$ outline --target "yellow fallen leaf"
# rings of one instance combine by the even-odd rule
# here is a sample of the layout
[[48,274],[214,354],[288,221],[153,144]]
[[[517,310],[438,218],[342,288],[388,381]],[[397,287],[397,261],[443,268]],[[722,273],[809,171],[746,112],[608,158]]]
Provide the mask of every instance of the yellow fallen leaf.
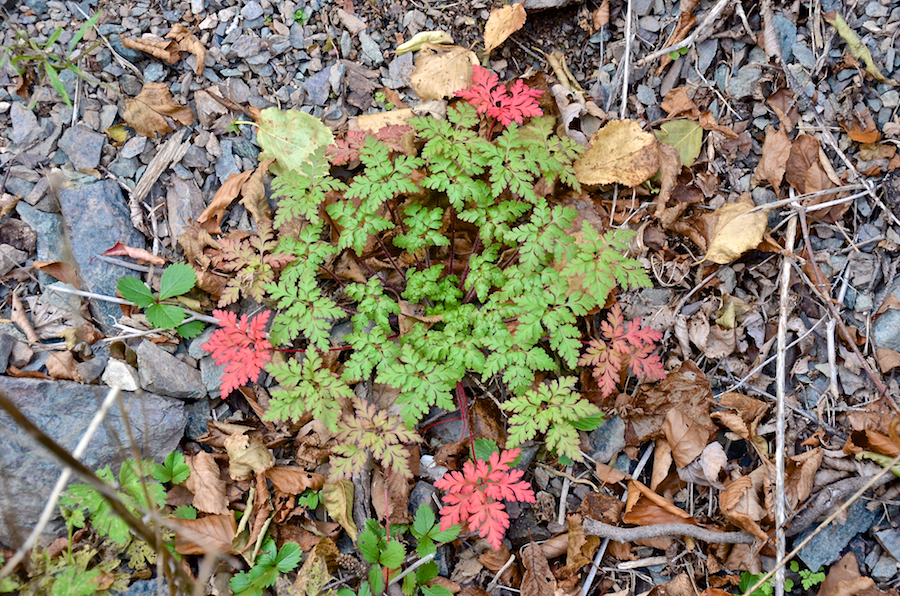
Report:
[[248,437],[240,432],[235,432],[224,441],[224,446],[229,458],[229,474],[233,480],[248,478],[252,472],[262,473],[274,466],[274,456],[258,437]]
[[193,114],[189,107],[181,106],[175,102],[165,84],[159,83],[146,83],[136,98],[125,100],[126,108],[123,117],[126,123],[142,136],[156,138],[158,134],[165,134],[173,131],[164,116],[170,117],[185,126],[191,126],[194,121]]
[[128,131],[124,125],[119,124],[110,127],[104,131],[108,136],[109,138],[118,143],[122,143],[128,139],[129,135]]
[[765,233],[768,219],[768,212],[762,210],[749,213],[755,206],[750,200],[728,204],[715,211],[707,214],[703,217],[704,235],[707,240],[708,249],[705,260],[720,264],[727,264],[737,259],[746,252],[759,246]]
[[420,50],[424,44],[452,44],[453,40],[449,33],[441,31],[424,31],[416,34],[413,38],[397,47],[395,51],[395,55],[399,55]]
[[523,2],[511,5],[507,5],[497,9],[492,9],[485,27],[484,39],[485,47],[485,51],[488,52],[501,45],[510,35],[523,27],[526,21],[526,13]]
[[600,185],[618,183],[632,187],[643,183],[656,173],[659,168],[659,158],[656,139],[653,134],[643,131],[637,122],[630,120],[617,120],[609,123],[593,135],[590,148],[575,162],[574,167],[579,182],[586,185]]
[[448,98],[453,97],[455,93],[470,86],[472,80],[473,66],[479,62],[474,52],[458,46],[442,47],[429,44],[423,47],[416,62],[416,67],[410,78],[411,84],[417,95],[423,100]]

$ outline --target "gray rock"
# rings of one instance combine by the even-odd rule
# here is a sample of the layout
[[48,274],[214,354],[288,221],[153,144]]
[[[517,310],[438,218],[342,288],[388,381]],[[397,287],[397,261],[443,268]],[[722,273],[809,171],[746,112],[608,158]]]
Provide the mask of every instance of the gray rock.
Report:
[[37,118],[33,111],[27,109],[27,107],[18,102],[13,102],[10,109],[10,114],[12,122],[12,129],[8,135],[11,142],[17,145],[26,146],[36,141],[40,137],[41,131]]
[[259,54],[261,46],[261,40],[254,35],[241,35],[232,45],[226,56],[230,58],[236,57],[245,58]]
[[5,373],[8,367],[10,355],[16,342],[17,342],[16,338],[8,334],[0,334],[0,372]]
[[185,413],[187,421],[185,432],[185,436],[192,441],[197,439],[208,431],[208,422],[211,418],[210,400],[202,399],[192,403],[185,405]]
[[[0,411],[0,467],[3,471],[3,481],[0,485],[0,544],[17,549],[37,520],[61,471],[59,464],[18,427],[5,411]],[[73,451],[109,390],[105,387],[82,385],[67,381],[14,378],[2,376],[0,380],[0,389],[19,409],[24,415],[69,453]],[[177,448],[183,434],[186,421],[181,401],[146,393],[124,393],[122,397],[136,445],[144,457],[158,461]],[[122,412],[114,406],[106,416],[90,443],[81,462],[93,470],[109,465],[117,466],[125,457],[131,457],[128,435],[125,430]],[[63,526],[58,513],[45,532],[50,535],[58,535]]]
[[872,18],[879,18],[888,16],[889,12],[889,6],[884,6],[877,2],[869,2],[866,7],[865,11],[866,15]]
[[233,153],[233,142],[230,140],[222,140],[220,143],[220,149],[221,153],[216,162],[215,167],[216,174],[220,182],[223,183],[228,179],[231,174],[238,174],[242,171],[240,167],[236,162]]
[[207,152],[204,148],[195,145],[191,145],[188,149],[181,161],[184,166],[188,168],[206,170],[210,165]]
[[416,484],[410,492],[408,503],[408,510],[411,516],[415,516],[418,510],[421,505],[431,506],[434,509],[432,497],[438,494],[437,489],[430,483],[420,480]]
[[900,310],[890,309],[883,313],[873,324],[872,338],[875,345],[879,348],[885,348],[897,351],[900,351]]
[[579,0],[524,0],[523,4],[526,11],[543,10],[553,8],[558,8],[572,4],[581,1]]
[[327,102],[331,90],[330,77],[331,65],[310,77],[303,83],[310,98],[315,105],[324,106]]
[[878,541],[890,555],[896,558],[900,557],[900,530],[894,529],[888,529],[876,532],[875,531],[875,536]]
[[373,40],[371,36],[364,32],[360,32],[359,37],[362,52],[365,58],[367,58],[369,63],[375,66],[381,65],[384,61],[384,57],[377,43]]
[[263,16],[263,9],[260,4],[254,0],[246,3],[241,9],[240,14],[246,20],[253,20]]
[[367,29],[367,24],[356,16],[348,13],[342,9],[337,9],[337,15],[339,20],[345,29],[349,31],[351,35],[355,35]]
[[127,159],[130,158],[136,157],[144,151],[146,144],[147,138],[142,136],[136,136],[127,141],[119,152],[119,156]]
[[152,342],[144,339],[135,350],[138,361],[138,369],[141,385],[145,390],[182,399],[190,399],[206,397],[207,391],[202,381],[200,372],[162,349]]
[[79,374],[85,383],[91,383],[100,377],[104,371],[107,365],[109,360],[108,356],[96,356],[93,358],[77,364],[76,366]]
[[77,125],[66,130],[59,142],[59,146],[70,159],[73,165],[79,170],[96,169],[99,164],[102,150],[107,137],[101,133],[94,132],[82,125]]
[[[844,549],[855,536],[867,532],[881,515],[880,511],[868,511],[865,501],[856,501],[848,510],[845,525],[831,524],[816,536],[798,553],[799,557],[809,569],[818,570],[820,566],[825,566],[837,561]],[[815,530],[814,525],[796,537],[798,543]]]
[[879,582],[885,582],[890,580],[898,572],[898,561],[891,556],[883,555],[878,560],[871,570],[871,574],[872,578]]
[[290,27],[289,40],[292,48],[299,50],[305,48],[303,27],[299,23],[295,23]]
[[167,205],[167,219],[171,238],[178,238],[190,224],[190,221],[195,220],[201,214],[205,207],[201,191],[193,180],[183,180],[177,177],[171,180],[166,199]]
[[198,15],[202,14],[205,10],[205,0],[191,0],[191,11],[194,15]]
[[521,513],[517,516],[512,517],[511,525],[507,533],[507,537],[512,543],[515,551],[522,545],[531,541],[540,541],[548,539],[551,535],[547,528],[546,524],[539,524],[532,509],[517,503],[521,508]]
[[101,380],[109,387],[116,387],[124,391],[137,391],[140,387],[140,382],[137,370],[132,366],[123,361],[113,358],[108,361],[107,365],[102,374]]
[[781,50],[783,59],[786,63],[790,63],[793,58],[793,47],[797,42],[797,28],[794,22],[786,18],[781,13],[777,13],[773,19],[773,23]]
[[[156,596],[158,593],[158,579],[150,579],[148,580],[139,580],[130,585],[128,589],[120,594],[120,596]],[[167,583],[163,578],[162,583],[162,593],[168,593]]]
[[118,114],[118,107],[114,104],[103,105],[100,111],[100,126],[101,130],[105,130],[113,125]]
[[735,99],[741,99],[751,96],[755,86],[762,76],[762,70],[758,67],[745,66],[740,68],[738,74],[733,77],[728,81],[727,88],[728,93]]
[[40,16],[46,14],[48,10],[48,4],[47,0],[25,0],[24,3],[27,7],[34,11],[36,15]]
[[125,158],[120,156],[107,167],[112,173],[120,178],[129,179],[134,177],[139,166],[139,163],[136,158]]
[[643,105],[648,106],[652,105],[656,103],[656,95],[652,88],[646,85],[642,84],[638,85],[636,94],[638,99]]
[[895,90],[891,90],[886,92],[881,95],[881,100],[884,107],[889,108],[895,108],[900,106],[900,92]]
[[[37,235],[36,248],[37,259],[47,261],[68,261],[72,256],[64,230],[64,223],[62,217],[58,214],[41,211],[24,202],[20,201],[16,206],[16,210],[21,218]],[[39,273],[39,278],[42,283],[49,285],[57,280],[44,273]]]
[[410,76],[415,68],[411,52],[395,57],[389,65],[389,75],[395,84],[396,88],[409,86],[410,82]]
[[233,153],[241,157],[253,160],[257,160],[259,153],[259,149],[253,145],[250,141],[242,138],[235,138],[233,141]]
[[209,326],[197,336],[191,340],[188,346],[188,355],[192,358],[199,360],[209,355],[202,347],[202,345],[208,342],[218,326]]
[[[60,204],[67,228],[70,252],[66,257],[54,260],[72,260],[83,286],[83,290],[109,296],[116,296],[116,285],[123,275],[121,268],[111,266],[107,263],[94,259],[96,254],[113,246],[119,241],[132,247],[145,248],[145,238],[132,226],[128,208],[118,185],[109,179],[77,190],[62,190],[59,194]],[[104,327],[121,317],[121,310],[118,305],[99,300],[91,299],[91,307],[98,322]]]
[[202,382],[206,388],[208,395],[212,398],[216,398],[221,397],[221,392],[222,378],[225,373],[225,365],[217,365],[211,356],[207,356],[200,359],[200,370]]
[[27,253],[7,244],[0,244],[0,275],[5,275],[18,265],[24,264],[28,257]]
[[625,447],[625,424],[623,420],[617,416],[614,416],[604,421],[600,427],[590,432],[588,436],[593,452],[590,457],[602,463],[609,463],[615,455]]
[[811,50],[803,43],[795,43],[792,49],[794,57],[801,66],[808,69],[814,68],[815,63],[815,56]]
[[165,77],[166,73],[165,68],[159,62],[150,62],[144,70],[143,74],[145,83],[150,82],[159,82]]

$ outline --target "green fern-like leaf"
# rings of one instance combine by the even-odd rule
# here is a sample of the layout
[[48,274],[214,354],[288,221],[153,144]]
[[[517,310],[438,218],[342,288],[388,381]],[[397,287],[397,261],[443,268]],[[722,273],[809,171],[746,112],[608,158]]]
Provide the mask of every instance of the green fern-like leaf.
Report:
[[343,311],[330,299],[324,296],[314,277],[306,275],[296,280],[295,284],[289,285],[283,284],[284,280],[277,284],[267,284],[266,288],[272,298],[278,301],[278,306],[281,310],[273,320],[270,336],[273,343],[283,345],[295,339],[302,333],[312,345],[321,350],[327,349],[330,344],[330,332],[333,322],[343,316]]
[[273,282],[278,270],[296,258],[292,255],[273,252],[280,243],[275,239],[271,224],[264,222],[259,225],[259,234],[240,241],[225,239],[220,240],[222,251],[214,261],[219,270],[237,273],[230,279],[217,305],[221,308],[236,302],[242,297],[250,297],[258,301],[263,301],[266,284]]
[[302,217],[313,224],[319,224],[321,220],[319,212],[329,191],[340,191],[346,189],[345,185],[338,180],[330,176],[330,165],[326,155],[327,147],[321,146],[310,155],[309,159],[300,166],[299,170],[286,170],[272,182],[273,197],[280,198],[274,221],[275,228],[280,228],[291,219]]
[[501,405],[502,409],[514,413],[509,422],[508,447],[514,447],[534,438],[539,433],[546,433],[547,447],[559,455],[575,460],[580,460],[578,429],[575,424],[582,420],[591,418],[598,425],[602,418],[602,412],[595,406],[580,396],[573,388],[577,380],[576,377],[564,377],[542,385],[536,390],[528,391],[524,395],[509,400]]
[[325,425],[329,430],[335,431],[341,415],[340,399],[351,399],[354,395],[352,389],[329,370],[324,368],[322,359],[315,350],[310,348],[306,352],[302,360],[292,359],[286,363],[272,364],[266,369],[270,372],[282,387],[273,391],[269,409],[264,418],[277,421],[297,420],[305,414],[310,414]]
[[437,407],[450,411],[454,409],[452,392],[456,384],[463,376],[444,364],[429,361],[407,344],[402,347],[399,358],[380,371],[376,377],[376,382],[388,384],[400,390],[397,402],[401,407],[401,416],[407,427],[412,429],[421,420],[431,407]]

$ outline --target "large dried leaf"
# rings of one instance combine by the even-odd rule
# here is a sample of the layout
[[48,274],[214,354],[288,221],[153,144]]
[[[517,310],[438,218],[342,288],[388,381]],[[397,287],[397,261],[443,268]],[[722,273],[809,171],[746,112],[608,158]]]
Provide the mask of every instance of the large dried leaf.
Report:
[[643,131],[637,122],[630,120],[618,120],[610,122],[595,133],[591,139],[591,147],[575,162],[574,167],[579,182],[588,185],[601,185],[617,183],[632,187],[643,183],[656,173],[659,168],[659,156],[657,148],[657,141],[653,134]]
[[557,579],[564,579],[574,576],[585,566],[591,564],[593,556],[601,542],[599,536],[585,536],[582,514],[574,514],[567,516],[568,532],[566,567],[557,570],[556,575]]
[[127,256],[136,260],[141,261],[160,266],[165,265],[166,261],[163,258],[153,254],[145,249],[132,247],[121,242],[117,242],[113,247],[103,252],[103,256]]
[[[819,589],[818,596],[853,596],[865,591],[870,594],[869,590],[874,587],[874,579],[861,576],[855,553],[851,550],[844,555],[839,561],[831,566],[825,579]],[[882,591],[872,590],[876,594],[884,594]]]
[[755,172],[755,180],[767,180],[774,190],[778,194],[785,172],[787,163],[791,150],[791,143],[783,127],[777,130],[771,125],[766,128],[766,134],[762,149],[762,155]]
[[81,288],[77,273],[74,268],[70,263],[63,261],[44,261],[34,260],[32,266],[36,269],[80,290]]
[[236,432],[225,440],[224,446],[230,460],[229,473],[232,479],[237,480],[247,478],[253,473],[263,473],[274,466],[274,457],[270,450],[266,447],[259,438],[255,436],[249,437],[240,432]]
[[667,93],[660,106],[668,115],[671,118],[683,115],[693,119],[699,118],[700,114],[700,110],[694,102],[688,95],[685,87],[679,87],[671,90]]
[[711,486],[721,490],[725,488],[719,480],[720,474],[727,464],[728,460],[724,449],[720,443],[714,441],[705,447],[700,456],[686,467],[678,469],[678,475],[682,480],[702,486]]
[[206,53],[206,49],[200,41],[195,37],[191,31],[181,24],[177,22],[165,37],[176,41],[179,51],[188,52],[194,55],[196,59],[196,68],[195,73],[198,77],[203,74]]
[[271,209],[266,198],[265,189],[263,180],[269,168],[274,161],[272,158],[261,162],[258,167],[249,179],[242,185],[240,190],[242,197],[240,202],[248,211],[253,217],[257,225],[262,222],[270,222],[272,217]]
[[556,579],[551,571],[547,559],[543,554],[540,546],[532,542],[522,550],[522,562],[526,569],[520,588],[522,596],[555,596],[557,585]]
[[634,520],[635,516],[639,517],[644,514],[635,513],[635,509],[639,502],[646,501],[665,512],[672,517],[671,521],[696,524],[696,520],[690,515],[642,483],[636,480],[630,480],[628,488],[628,497],[626,503],[626,515],[622,517],[622,522],[640,525],[649,525],[646,519],[640,522]]
[[322,489],[322,500],[330,516],[344,528],[352,540],[356,541],[358,530],[353,520],[352,516],[354,489],[352,482],[348,480],[342,480],[325,484]]
[[672,448],[672,455],[677,467],[681,468],[687,466],[702,453],[709,441],[709,431],[687,415],[680,408],[676,407],[669,411],[662,429],[669,444]]
[[257,142],[263,150],[259,156],[260,161],[275,159],[275,163],[271,164],[270,169],[277,176],[288,170],[299,171],[300,166],[308,160],[309,155],[319,147],[330,145],[334,142],[333,134],[318,118],[298,110],[283,111],[273,107],[260,111],[258,118]]
[[215,226],[209,232],[215,234],[221,233],[220,224],[224,216],[225,211],[237,197],[240,193],[241,189],[253,174],[253,170],[248,170],[238,174],[232,173],[222,186],[218,189],[212,200],[205,210],[198,217],[196,222],[203,224],[215,218]]
[[78,381],[82,380],[77,368],[77,364],[72,353],[68,351],[62,351],[60,352],[51,352],[48,356],[45,365],[50,376],[55,379],[62,379]]
[[863,61],[866,66],[866,71],[877,80],[896,87],[897,83],[885,77],[874,63],[871,55],[868,49],[865,45],[837,11],[830,11],[823,14],[826,21],[834,27],[847,44],[852,55],[856,58]]
[[805,134],[801,134],[794,140],[786,166],[785,177],[788,183],[801,193],[809,193],[829,189],[834,186],[820,162],[819,142],[815,137]]
[[165,134],[173,131],[166,120],[165,116],[170,117],[185,126],[191,126],[194,121],[193,114],[188,107],[178,105],[174,100],[165,84],[159,83],[146,83],[136,98],[125,98],[126,108],[122,119],[138,133],[144,137],[156,138],[158,134]]
[[510,35],[523,27],[526,21],[526,13],[523,2],[518,4],[506,5],[498,9],[493,8],[486,24],[484,36],[485,52],[489,52],[503,43]]
[[122,43],[126,48],[138,50],[151,55],[172,65],[180,60],[180,52],[179,54],[177,43],[173,41],[166,41],[162,39],[147,38],[135,39],[126,37],[121,39]]
[[325,478],[322,474],[309,472],[298,466],[275,466],[265,471],[265,475],[271,480],[276,489],[284,493],[297,495],[308,489],[315,491],[319,490],[323,487]]
[[208,516],[192,520],[177,520],[183,531],[176,531],[175,544],[175,552],[184,555],[203,555],[209,553],[219,554],[232,552],[232,543],[236,535],[237,525],[233,514],[229,512],[225,514]]
[[707,241],[707,253],[703,259],[720,264],[727,264],[737,259],[746,252],[758,247],[764,236],[768,219],[768,213],[762,210],[749,213],[755,206],[750,200],[727,204],[715,211],[704,215],[702,221],[704,226],[702,232]]
[[[413,521],[408,509],[409,497],[411,488],[407,479],[399,474],[392,474],[386,483],[385,478],[379,469],[372,473],[372,505],[379,520],[386,520],[388,513],[391,523],[405,524]],[[385,499],[385,493],[387,493],[387,503]]]
[[320,540],[309,554],[299,572],[293,585],[294,589],[289,592],[308,596],[318,596],[331,579],[329,567],[337,569],[336,559],[339,553],[333,541],[327,537]]
[[740,477],[729,485],[720,495],[720,506],[722,513],[736,524],[764,541],[769,538],[757,522],[767,517],[767,512],[761,503],[760,492],[762,488],[764,469],[760,467],[749,476]]
[[655,134],[658,140],[677,149],[684,166],[690,167],[700,154],[703,136],[703,130],[699,124],[691,120],[682,119],[663,123]]
[[195,456],[188,458],[187,463],[192,471],[185,483],[186,488],[194,494],[193,506],[201,512],[216,514],[225,514],[229,512],[225,481],[221,477],[219,466],[213,456],[200,450]]
[[423,100],[435,100],[452,97],[459,91],[471,85],[474,65],[479,63],[474,52],[458,46],[451,46],[447,47],[426,45],[420,52],[416,62],[416,67],[410,78],[410,82],[417,95]]

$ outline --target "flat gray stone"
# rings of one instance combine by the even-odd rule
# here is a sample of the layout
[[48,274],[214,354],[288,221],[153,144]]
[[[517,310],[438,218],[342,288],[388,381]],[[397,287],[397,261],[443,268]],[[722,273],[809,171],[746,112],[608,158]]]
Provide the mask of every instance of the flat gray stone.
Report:
[[135,391],[140,389],[140,380],[136,369],[132,366],[123,361],[114,358],[109,360],[101,378],[104,384],[110,387],[116,387],[124,391]]
[[58,144],[60,149],[68,156],[74,167],[80,170],[95,169],[99,165],[101,154],[106,138],[104,134],[95,132],[82,125],[77,125],[66,130]]
[[27,109],[27,107],[18,102],[13,102],[11,106],[10,113],[12,124],[12,129],[8,134],[10,141],[16,145],[25,146],[29,145],[40,138],[41,130],[37,118],[33,111]]
[[600,427],[590,432],[588,436],[593,452],[590,456],[595,460],[604,463],[609,463],[614,456],[625,447],[625,424],[623,420],[617,416],[614,416],[604,421]]
[[171,237],[177,239],[190,224],[190,221],[195,221],[205,208],[202,193],[193,180],[186,180],[176,177],[171,179],[166,199],[167,205],[167,220]]
[[[37,521],[48,497],[61,471],[59,464],[26,433],[19,428],[5,411],[0,411],[0,467],[3,471],[3,480],[0,484],[0,543],[7,547],[17,548]],[[110,388],[64,381],[16,378],[1,376],[0,389],[24,415],[69,453],[73,451]],[[160,461],[178,446],[183,434],[186,422],[181,401],[143,392],[122,395],[135,443],[144,458]],[[106,465],[116,466],[132,454],[122,412],[114,406],[108,413],[91,441],[82,461],[88,468],[95,470]],[[58,513],[46,530],[46,534],[56,536],[62,534],[63,524]]]
[[[823,566],[829,565],[839,559],[843,551],[853,538],[868,531],[882,513],[878,510],[870,512],[866,507],[866,501],[857,501],[851,505],[847,512],[847,522],[843,525],[832,523],[816,536],[798,553],[799,557],[809,569],[816,570]],[[818,527],[814,525],[796,537],[798,544]]]
[[572,4],[581,2],[581,0],[524,0],[523,4],[526,11],[541,10],[566,6]]
[[[41,211],[20,200],[16,205],[16,210],[22,220],[35,232],[37,237],[36,244],[37,259],[45,261],[62,261],[71,262],[71,252],[65,232],[63,218],[58,214]],[[39,279],[46,285],[53,284],[56,280],[47,274],[39,273]]]
[[384,57],[377,43],[373,40],[371,36],[364,32],[360,32],[359,38],[363,55],[373,66],[378,66],[384,62]]
[[415,69],[415,65],[413,61],[411,52],[395,57],[388,66],[390,76],[397,88],[409,86],[410,82],[410,76]]
[[263,16],[263,9],[259,2],[253,1],[247,3],[240,9],[241,16],[246,20],[252,20]]
[[320,106],[324,106],[327,102],[331,90],[330,77],[331,65],[310,77],[303,83],[308,94],[313,103]]
[[[122,269],[93,258],[119,241],[132,247],[145,248],[145,239],[131,224],[128,207],[118,185],[110,180],[105,180],[77,190],[62,190],[59,194],[60,204],[68,233],[67,241],[71,252],[66,258],[53,259],[73,262],[82,284],[82,290],[115,297],[117,283],[124,275]],[[91,299],[91,307],[97,321],[105,329],[122,315],[118,305],[103,301]],[[38,244],[40,252],[40,236]]]
[[145,340],[139,344],[135,350],[138,362],[138,371],[141,385],[145,390],[182,399],[193,399],[206,397],[207,391],[199,371],[160,348],[151,341]]

